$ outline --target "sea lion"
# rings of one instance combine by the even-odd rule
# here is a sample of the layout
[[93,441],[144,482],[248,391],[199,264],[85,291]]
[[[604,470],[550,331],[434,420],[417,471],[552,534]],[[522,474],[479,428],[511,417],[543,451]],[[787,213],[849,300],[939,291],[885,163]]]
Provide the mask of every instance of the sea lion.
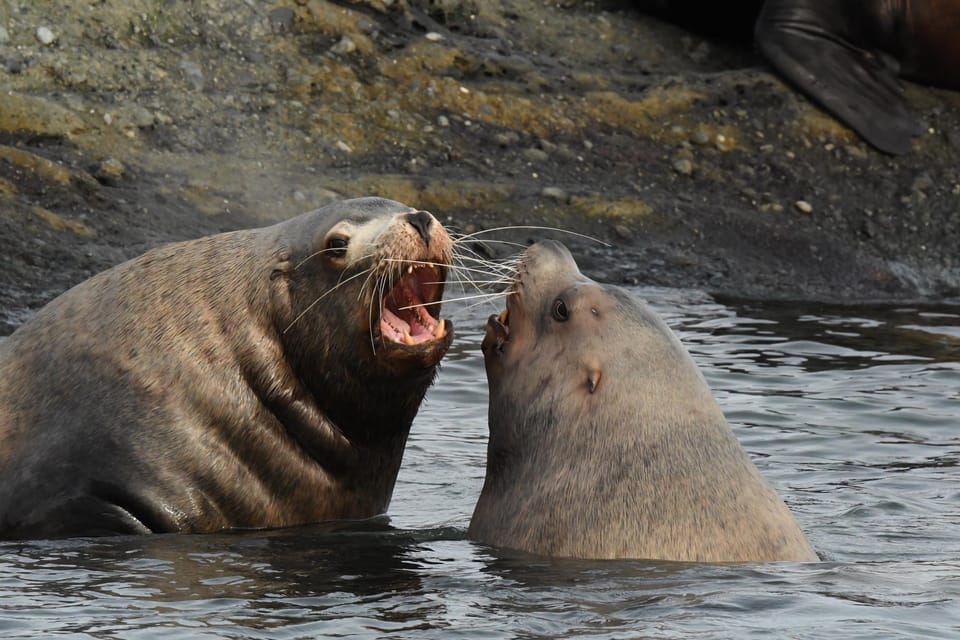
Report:
[[489,318],[482,346],[489,386],[489,436],[486,475],[467,535],[480,542],[548,556],[588,558],[634,558],[714,562],[816,560],[816,555],[788,508],[755,467],[732,432],[700,371],[674,334],[648,307],[621,288],[599,284],[581,274],[567,248],[550,240],[532,245],[524,254],[502,315]]
[[738,31],[748,16],[755,16],[754,35],[760,51],[781,75],[829,113],[858,133],[865,141],[882,151],[896,155],[910,151],[913,137],[925,130],[904,99],[897,75],[942,88],[960,89],[960,0],[925,0],[917,3],[904,0],[743,0],[737,3],[670,2],[647,0],[637,4],[681,23],[693,21],[701,11],[708,13],[713,29],[726,28],[731,20]]
[[334,203],[270,227],[226,233],[161,247],[88,279],[52,301],[0,345],[0,539],[162,532],[209,532],[223,529],[281,527],[332,519],[358,519],[382,513],[389,503],[411,422],[452,338],[452,324],[437,318],[453,245],[443,226],[430,214],[386,199],[366,198]]

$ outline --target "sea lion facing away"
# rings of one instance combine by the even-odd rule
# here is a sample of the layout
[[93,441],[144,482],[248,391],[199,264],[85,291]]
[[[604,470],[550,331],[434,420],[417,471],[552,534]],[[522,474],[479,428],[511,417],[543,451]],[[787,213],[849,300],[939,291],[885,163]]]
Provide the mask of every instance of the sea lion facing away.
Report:
[[0,345],[0,538],[16,538],[156,532],[205,532],[233,528],[281,527],[329,519],[369,517],[383,512],[389,503],[411,422],[452,338],[452,325],[437,319],[439,304],[406,308],[440,300],[452,251],[450,237],[432,215],[386,199],[366,198],[335,203],[271,227],[227,233],[161,247],[100,274],[59,296]]
[[489,384],[489,439],[486,478],[469,527],[469,537],[478,541],[544,555],[589,558],[641,558],[689,561],[817,560],[816,555],[788,508],[757,470],[733,434],[696,365],[675,336],[649,308],[620,288],[598,284],[582,275],[568,251],[557,242],[541,242],[529,248],[523,258],[504,313],[490,318],[482,345]]

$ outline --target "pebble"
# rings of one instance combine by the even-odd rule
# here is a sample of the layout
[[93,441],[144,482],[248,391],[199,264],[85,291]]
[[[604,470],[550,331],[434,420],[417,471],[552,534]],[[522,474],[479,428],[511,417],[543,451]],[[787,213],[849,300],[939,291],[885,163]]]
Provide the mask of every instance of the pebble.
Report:
[[558,187],[544,187],[541,192],[541,196],[546,199],[562,203],[566,203],[569,197],[566,191]]
[[534,147],[526,149],[521,153],[525,159],[531,162],[542,162],[548,159],[548,154],[544,151]]
[[691,141],[698,145],[704,145],[708,144],[711,140],[710,134],[704,129],[700,128],[693,132],[691,136]]
[[56,39],[55,35],[48,27],[42,26],[36,29],[36,37],[41,43],[45,45],[49,45],[53,43]]
[[126,169],[122,162],[114,158],[108,158],[100,163],[97,167],[94,173],[94,177],[102,183],[116,183],[125,173]]
[[330,51],[335,54],[348,54],[354,52],[357,47],[354,41],[350,37],[345,35],[342,39],[331,47]]
[[811,204],[804,200],[799,200],[794,203],[795,208],[800,212],[806,214],[810,214],[813,212],[813,208]]
[[692,174],[693,170],[693,163],[688,159],[684,158],[681,158],[674,160],[673,165],[674,170],[678,173],[688,176]]
[[508,131],[506,132],[502,132],[495,135],[495,140],[500,147],[508,147],[518,143],[520,139],[519,134],[513,131]]
[[444,115],[440,115],[437,119],[438,126],[446,128],[450,126],[450,122],[448,118]]
[[622,223],[614,224],[613,231],[618,237],[623,240],[629,240],[633,239],[634,235],[632,231],[626,225]]
[[424,37],[429,41],[434,42],[438,42],[444,40],[444,36],[437,32],[427,32]]
[[269,19],[271,26],[275,32],[281,33],[290,30],[293,24],[295,15],[293,9],[289,7],[279,7],[269,12]]
[[202,91],[205,85],[205,81],[202,70],[198,64],[189,60],[184,59],[179,62],[177,67],[181,72],[183,76],[193,87],[197,91]]
[[339,140],[335,143],[335,147],[339,150],[346,153],[352,153],[352,148],[346,143],[341,140]]
[[8,43],[10,39],[10,35],[6,28],[0,25],[0,45],[4,45]]

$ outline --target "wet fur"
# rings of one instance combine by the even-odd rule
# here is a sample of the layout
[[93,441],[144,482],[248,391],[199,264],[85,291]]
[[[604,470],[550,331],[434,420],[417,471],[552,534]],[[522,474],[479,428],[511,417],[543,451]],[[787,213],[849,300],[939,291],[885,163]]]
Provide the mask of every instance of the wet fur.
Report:
[[[364,256],[416,257],[422,244],[414,230],[396,222],[398,213],[414,211],[402,204],[376,198],[337,203],[268,228],[234,232],[162,247],[91,278],[53,301],[0,346],[0,537],[16,538],[170,531],[201,532],[232,528],[277,527],[338,518],[364,518],[383,512],[389,503],[409,428],[448,344],[421,358],[374,356],[368,329],[369,304],[358,298],[363,278],[343,286],[301,317],[299,313],[342,279],[342,273],[317,253],[330,227],[347,219],[358,229],[391,225],[386,244],[351,243],[356,260]],[[449,252],[449,239],[437,223],[432,234]]]
[[[497,356],[488,336],[484,346],[490,391],[488,460],[485,482],[468,530],[471,539],[543,555],[589,558],[643,558],[696,561],[812,560],[817,558],[788,508],[756,469],[736,439],[696,365],[674,335],[649,308],[620,288],[597,284],[582,276],[562,245],[541,243],[528,250],[510,308],[510,338],[505,356]],[[558,296],[564,299],[571,318],[559,323],[550,316],[550,305]],[[591,393],[591,377],[599,381]]]

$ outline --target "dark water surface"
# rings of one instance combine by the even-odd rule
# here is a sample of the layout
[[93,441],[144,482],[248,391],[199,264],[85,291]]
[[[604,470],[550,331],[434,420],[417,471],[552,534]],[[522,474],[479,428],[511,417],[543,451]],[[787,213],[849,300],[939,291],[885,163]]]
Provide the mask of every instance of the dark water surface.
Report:
[[263,533],[36,542],[0,545],[0,633],[3,637],[150,638],[284,638],[345,637],[486,638],[515,637],[672,638],[784,637],[797,638],[960,638],[960,308],[825,309],[816,305],[720,304],[696,292],[644,288],[637,293],[651,302],[685,342],[704,371],[741,442],[794,511],[824,563],[721,566],[635,561],[553,561],[497,551],[465,540],[465,528],[482,483],[486,436],[486,384],[478,345],[485,310],[452,310],[459,337],[415,424],[387,521]]

